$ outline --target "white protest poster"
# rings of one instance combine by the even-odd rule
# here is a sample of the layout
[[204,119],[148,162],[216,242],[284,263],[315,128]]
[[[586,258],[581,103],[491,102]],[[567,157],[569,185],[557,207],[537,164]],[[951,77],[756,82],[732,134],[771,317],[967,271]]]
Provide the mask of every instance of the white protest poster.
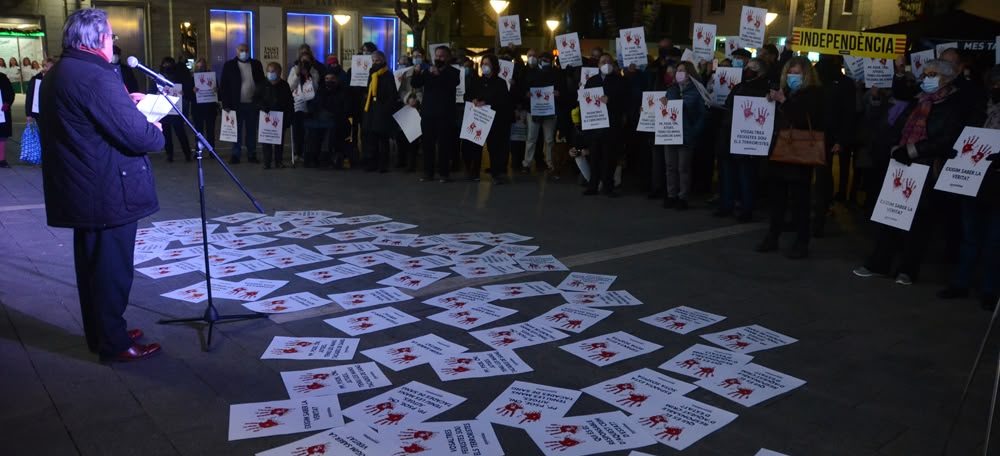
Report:
[[584,131],[596,129],[608,128],[610,125],[610,119],[607,106],[601,99],[605,96],[603,87],[594,87],[596,88],[583,89],[579,95],[581,122],[581,127]]
[[723,105],[734,87],[742,81],[742,68],[726,67],[720,67],[711,77],[708,89],[712,96],[715,103],[719,105]]
[[234,404],[230,406],[229,431],[228,437],[230,441],[327,429],[345,425],[337,396],[325,396],[323,397],[295,399],[255,403]]
[[258,134],[258,142],[265,144],[271,144],[278,145],[282,144],[282,138],[283,128],[282,121],[283,113],[279,111],[273,111],[266,113],[262,111],[259,113]]
[[515,45],[519,46],[522,44],[521,37],[521,31],[519,15],[511,15],[507,16],[500,16],[498,22],[500,33],[500,42],[502,46]]
[[238,142],[237,115],[235,110],[232,111],[223,109],[220,124],[220,132],[219,141],[224,142]]
[[893,61],[889,59],[879,58],[866,58],[864,61],[864,79],[866,88],[891,88],[892,86],[894,71]]
[[741,45],[745,47],[754,48],[758,49],[764,46],[766,26],[765,20],[768,12],[766,8],[760,8],[749,6],[743,6],[740,22],[739,37]]
[[551,116],[555,115],[555,98],[553,85],[552,86],[540,87],[531,88],[529,92],[530,100],[530,116]]
[[647,368],[639,370],[595,384],[582,390],[592,396],[621,409],[630,414],[640,414],[657,409],[665,403],[671,395],[677,395],[682,396],[696,389],[695,385],[674,379],[670,377]]
[[935,52],[937,57],[940,58],[941,54],[945,51],[949,49],[955,48],[957,49],[959,47],[957,42],[948,42],[946,43],[942,43],[935,45]]
[[212,277],[224,278],[247,274],[274,268],[263,262],[256,260],[251,260],[242,262],[230,263],[219,265],[212,265],[210,268]]
[[356,55],[352,57],[350,87],[367,87],[372,63],[372,57],[369,55]]
[[423,301],[424,304],[442,308],[450,308],[448,309],[460,308],[471,303],[486,302],[490,302],[499,298],[492,293],[484,290],[468,287],[466,287]]
[[464,402],[465,398],[426,385],[416,381],[412,381],[406,384],[358,403],[344,410],[343,414],[355,421],[363,422],[382,432],[391,429],[398,429],[403,426],[410,426],[423,422]]
[[621,411],[559,418],[552,420],[548,420],[526,429],[531,438],[545,456],[580,456],[626,450],[655,444],[655,440],[637,426]]
[[657,410],[631,416],[632,423],[638,426],[646,433],[654,438],[659,442],[677,450],[683,450],[708,435],[720,429],[737,418],[736,414],[678,395],[673,395]]
[[315,263],[334,260],[332,258],[309,251],[305,251],[294,255],[282,256],[261,259],[262,261],[278,268],[283,269]]
[[696,62],[711,62],[715,57],[715,41],[717,28],[716,24],[700,23],[694,23],[694,34],[692,44]]
[[450,242],[446,241],[425,249],[421,251],[425,253],[452,256],[462,255],[482,248],[482,246],[474,244],[470,244],[459,242]]
[[320,284],[324,284],[339,280],[355,277],[373,272],[372,270],[359,267],[347,264],[339,264],[331,266],[299,273],[295,275]]
[[286,313],[304,310],[329,304],[329,300],[321,298],[309,292],[302,292],[298,293],[277,297],[264,301],[260,301],[244,303],[243,306],[255,312],[264,313]]
[[142,268],[138,268],[135,270],[153,279],[159,279],[187,273],[199,271],[204,268],[203,263],[200,268],[195,264],[183,261],[163,265],[146,267]]
[[572,272],[556,287],[560,290],[586,292],[603,292],[608,290],[613,282],[617,279],[617,276],[576,272]]
[[263,359],[321,360],[328,360],[344,361],[353,359],[360,339],[354,338],[332,338],[275,336],[260,358]]
[[915,163],[908,166],[894,160],[890,160],[888,169],[871,218],[875,222],[895,227],[905,231],[909,231],[923,191],[924,185],[930,169],[928,166]]
[[622,53],[620,66],[625,69],[631,65],[641,66],[648,63],[646,40],[644,27],[638,27],[621,29],[619,35]]
[[333,294],[327,295],[331,300],[345,309],[360,308],[388,304],[405,301],[412,299],[410,296],[393,287],[381,288],[355,291],[337,294]]
[[743,47],[739,40],[739,36],[725,36],[725,56],[728,60],[732,58],[732,53],[738,49],[742,49]]
[[669,310],[648,316],[639,320],[657,327],[681,334],[687,334],[691,332],[719,322],[725,319],[725,317],[684,306],[680,306]]
[[373,238],[377,236],[377,233],[368,232],[361,229],[356,230],[342,231],[327,233],[325,235],[335,240],[343,242],[354,241],[360,239]]
[[374,362],[336,366],[298,371],[287,371],[279,373],[290,398],[323,396],[332,395],[378,388],[391,385],[391,383]]
[[42,80],[40,79],[35,80],[31,109],[32,113],[40,113],[39,106],[39,99],[41,88],[40,90]]
[[564,417],[582,393],[578,391],[519,381],[515,381],[499,395],[478,415],[477,419],[518,428],[528,428],[541,421]]
[[539,249],[539,246],[530,246],[515,244],[499,244],[483,253],[484,256],[491,255],[505,255],[511,258],[515,259],[526,256]]
[[294,239],[307,239],[324,234],[332,230],[334,228],[326,227],[304,226],[299,226],[294,229],[275,235],[278,237]]
[[420,235],[415,234],[395,233],[387,233],[379,236],[370,242],[374,245],[381,246],[406,247]]
[[377,283],[388,286],[398,287],[410,290],[418,290],[434,283],[451,274],[446,272],[433,271],[424,269],[422,270],[404,271],[377,282]]
[[502,300],[514,299],[545,295],[560,294],[560,290],[545,282],[538,281],[534,282],[528,282],[499,285],[486,285],[481,288],[494,294]]
[[489,245],[496,245],[516,243],[531,240],[533,237],[510,232],[505,232],[507,233],[492,234],[480,236],[479,242]]
[[595,67],[581,67],[581,71],[579,85],[580,89],[584,88],[588,81],[594,76],[599,75],[599,69]]
[[567,334],[550,327],[529,321],[509,326],[497,327],[490,329],[470,332],[468,333],[485,344],[495,348],[502,348],[511,350],[519,348],[551,342],[569,337]]
[[700,336],[704,339],[731,350],[735,352],[748,353],[775,348],[796,342],[798,340],[757,325],[739,327],[717,333],[707,334]]
[[387,264],[402,271],[408,271],[420,269],[432,269],[454,265],[454,259],[436,255],[426,255],[428,256],[417,257],[401,260],[388,262]]
[[463,329],[472,329],[498,320],[514,314],[516,310],[498,306],[487,303],[475,303],[453,310],[447,310],[427,317],[427,319],[451,326]]
[[775,103],[761,97],[755,97],[735,96],[732,117],[732,129],[730,149],[731,154],[740,155],[767,156],[772,142],[774,130]]
[[412,367],[428,363],[430,358],[460,353],[467,351],[465,347],[448,341],[433,334],[422,336],[385,346],[364,350],[362,354],[375,361],[395,371],[399,371]]
[[564,304],[553,309],[533,319],[532,322],[553,327],[558,329],[575,333],[581,333],[610,315],[614,312],[604,310],[569,304]]
[[482,278],[499,276],[523,272],[523,270],[513,265],[500,263],[494,264],[486,264],[460,265],[449,268],[465,278]]
[[661,348],[660,345],[640,339],[624,332],[620,331],[560,346],[560,348],[600,367],[624,360],[650,353]]
[[505,60],[499,60],[499,66],[497,75],[501,77],[508,85],[508,89],[510,88],[514,74],[514,69],[515,67],[514,62]]
[[396,85],[397,91],[401,96],[401,101],[405,103],[405,94],[409,93],[411,89],[410,85],[410,81],[413,71],[413,67],[408,67],[402,68],[393,71],[394,79]]
[[748,364],[753,358],[752,356],[700,344],[696,344],[658,366],[660,369],[696,378],[713,378],[716,371],[723,370]]
[[932,48],[924,51],[915,52],[911,52],[910,57],[911,73],[917,78],[921,77],[924,63],[935,58],[934,51]]
[[579,37],[577,32],[569,33],[555,36],[555,39],[560,63],[562,68],[571,67],[580,67],[583,65],[582,52]]
[[541,255],[539,256],[523,256],[516,259],[521,268],[530,271],[568,271],[570,269],[552,255]]
[[953,147],[958,153],[956,157],[946,161],[934,189],[969,196],[976,196],[990,164],[986,159],[1000,150],[1000,130],[970,127],[965,128]]
[[408,142],[412,143],[422,135],[421,122],[421,117],[419,111],[412,107],[407,105],[402,108],[393,114],[393,118],[399,126],[406,138]]
[[684,49],[681,56],[681,62],[685,61],[690,62],[693,64],[698,65],[695,61],[695,54],[690,50],[692,49]]
[[767,368],[759,365],[753,363],[724,370],[717,371],[717,378],[706,378],[698,381],[696,385],[713,392],[732,401],[748,407],[758,404],[769,399],[788,392],[805,384],[805,381]]
[[387,222],[393,220],[390,218],[382,215],[374,214],[367,215],[348,217],[337,219],[340,224],[355,225],[373,223]]
[[418,225],[400,222],[386,222],[375,225],[372,225],[364,228],[364,230],[371,231],[377,233],[392,233],[409,230],[418,227]]
[[844,62],[845,74],[854,81],[864,81],[865,77],[864,70],[866,58],[862,57],[848,56],[843,56]]
[[299,456],[322,455],[383,456],[390,453],[390,450],[382,445],[382,440],[376,431],[359,422],[352,422],[343,426],[331,429],[291,443],[256,454],[256,456]]
[[788,455],[771,450],[762,448],[753,456],[788,456]]
[[454,422],[427,422],[396,430],[385,430],[378,436],[384,440],[386,451],[379,456],[404,456],[417,453],[429,455],[452,456],[503,456],[504,452],[490,423],[485,421],[458,421]]
[[338,317],[324,320],[324,322],[337,329],[351,336],[367,334],[394,327],[419,321],[419,319],[391,307],[386,307],[341,317]]
[[194,90],[197,103],[214,103],[218,101],[216,90],[216,76],[215,72],[200,72],[198,73],[194,73]]
[[462,121],[462,129],[460,135],[460,139],[465,139],[479,146],[483,146],[488,136],[496,114],[494,110],[486,106],[476,107],[467,102],[464,115]]
[[[183,84],[179,83],[174,83],[173,87],[162,87],[163,95],[165,95],[167,100],[169,100],[177,107],[181,107],[181,102],[183,98]],[[177,115],[175,110],[171,108],[165,114],[169,116],[171,115],[175,116]]]
[[534,370],[512,351],[507,349],[497,351],[469,353],[451,356],[444,356],[431,359],[429,364],[442,381],[448,381],[472,378],[478,378],[519,374]]
[[642,93],[642,99],[640,107],[640,115],[636,131],[643,132],[656,132],[656,118],[657,108],[661,105],[660,100],[666,97],[666,91],[647,91]]
[[290,245],[275,246],[245,251],[245,253],[255,259],[263,260],[267,259],[271,259],[288,256],[294,256],[313,252],[297,245],[292,244]]
[[626,291],[617,290],[598,293],[586,292],[560,292],[565,300],[570,304],[580,305],[590,307],[638,306],[644,303]]
[[461,65],[453,64],[452,67],[455,68],[459,75],[459,84],[456,88],[456,98],[455,100],[456,104],[464,102],[464,98],[466,91],[466,78],[464,75],[464,70]]
[[668,100],[666,104],[661,101],[657,102],[658,108],[655,114],[655,124],[654,145],[682,145],[684,140],[683,135],[683,100]]

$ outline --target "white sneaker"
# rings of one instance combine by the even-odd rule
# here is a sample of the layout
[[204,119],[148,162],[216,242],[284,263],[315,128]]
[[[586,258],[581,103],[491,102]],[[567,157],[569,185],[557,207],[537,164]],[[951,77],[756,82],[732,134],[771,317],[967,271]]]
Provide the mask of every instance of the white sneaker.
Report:
[[857,268],[852,271],[853,274],[859,277],[867,278],[871,277],[880,276],[882,275],[869,270],[863,266]]
[[904,285],[908,286],[913,284],[912,278],[907,274],[903,273],[901,273],[897,275],[895,282],[895,283],[899,285]]

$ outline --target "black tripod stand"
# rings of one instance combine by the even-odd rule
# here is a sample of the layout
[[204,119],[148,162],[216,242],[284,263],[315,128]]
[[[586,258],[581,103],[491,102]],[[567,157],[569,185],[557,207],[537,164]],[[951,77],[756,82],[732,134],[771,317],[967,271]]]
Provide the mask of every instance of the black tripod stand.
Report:
[[[173,103],[173,110],[195,134],[198,143],[196,155],[197,163],[202,241],[207,293],[207,304],[203,314],[197,317],[174,319],[161,319],[156,323],[163,324],[198,322],[208,324],[208,333],[204,351],[210,351],[214,326],[217,322],[229,320],[239,320],[261,318],[266,318],[267,314],[255,313],[228,315],[220,315],[214,305],[213,298],[212,280],[210,266],[206,209],[205,184],[203,166],[203,149],[207,149],[254,206],[259,213],[265,213],[263,208],[240,182],[203,136],[177,106]],[[166,96],[163,85],[157,84],[158,91],[161,95]]]

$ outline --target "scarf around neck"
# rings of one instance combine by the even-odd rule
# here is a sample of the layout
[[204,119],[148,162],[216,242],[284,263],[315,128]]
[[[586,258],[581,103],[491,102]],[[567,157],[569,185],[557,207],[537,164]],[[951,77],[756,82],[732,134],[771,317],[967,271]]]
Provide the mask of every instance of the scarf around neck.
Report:
[[956,91],[953,85],[950,84],[933,93],[925,93],[920,95],[916,106],[907,119],[903,129],[899,145],[915,144],[927,138],[927,120],[934,104],[942,100]]
[[368,112],[372,99],[376,97],[378,88],[379,77],[384,74],[388,71],[388,66],[384,66],[371,75],[371,78],[368,90],[368,94],[365,105],[365,112]]

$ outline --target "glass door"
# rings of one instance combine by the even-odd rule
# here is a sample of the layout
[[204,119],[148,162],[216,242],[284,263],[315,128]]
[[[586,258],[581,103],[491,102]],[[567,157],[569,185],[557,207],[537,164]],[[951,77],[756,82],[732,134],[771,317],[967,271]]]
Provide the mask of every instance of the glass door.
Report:
[[375,44],[378,49],[386,55],[387,63],[392,70],[395,70],[397,64],[398,32],[398,19],[389,17],[362,17],[362,31],[361,42],[371,42]]
[[252,11],[226,10],[211,9],[210,14],[210,63],[212,70],[221,76],[224,63],[236,57],[236,49],[238,45],[245,44],[249,46],[251,58],[254,54],[253,31],[252,25],[253,20]]
[[289,64],[286,68],[290,69],[298,57],[298,49],[303,44],[309,45],[317,62],[323,62],[327,54],[333,53],[333,44],[334,28],[332,15],[291,13],[286,14],[286,35],[287,49],[286,54]]

